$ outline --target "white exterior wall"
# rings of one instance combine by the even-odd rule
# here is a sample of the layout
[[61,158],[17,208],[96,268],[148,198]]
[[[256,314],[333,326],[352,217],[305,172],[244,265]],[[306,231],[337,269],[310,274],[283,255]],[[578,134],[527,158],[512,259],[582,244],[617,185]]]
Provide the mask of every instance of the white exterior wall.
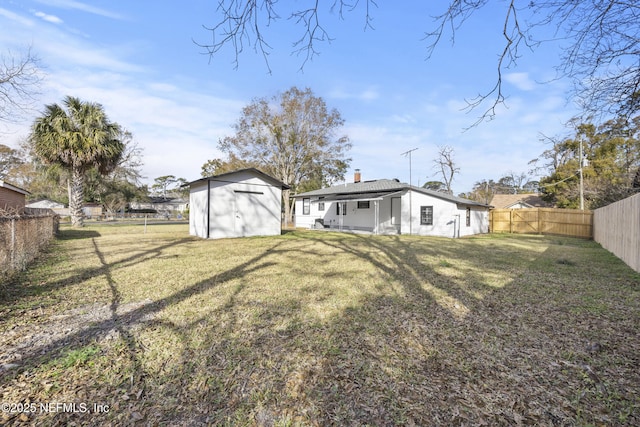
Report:
[[[466,216],[467,206],[459,206],[454,202],[413,191],[411,204],[412,210],[411,218],[412,222],[411,233],[417,235],[427,235],[449,237],[456,237],[484,233],[488,233],[488,208],[470,206],[470,213],[471,217],[470,226],[466,226]],[[375,201],[370,201],[370,209],[357,209],[357,202],[347,202],[347,213],[343,216],[337,216],[336,202],[325,202],[325,211],[318,211],[317,197],[311,197],[310,212],[307,216],[303,214],[303,199],[296,199],[295,210],[296,227],[307,228],[313,228],[316,219],[321,218],[326,226],[333,228],[374,230],[375,224]],[[392,215],[392,197],[387,197],[382,200],[378,201],[378,234],[393,234],[399,232],[403,234],[409,234],[410,230],[409,223],[409,190],[397,195],[401,199],[399,216],[400,224],[393,224]],[[420,225],[420,210],[420,206],[433,206],[433,225]]]
[[[265,181],[249,172],[243,172],[222,177],[220,182],[213,180],[209,182],[209,238],[243,237],[265,235],[279,235],[281,231],[281,188]],[[200,184],[192,186],[190,194],[190,234],[207,238],[207,181]]]
[[315,224],[315,219],[323,219],[325,226],[333,228],[339,228],[374,231],[376,220],[376,202],[378,205],[378,214],[379,232],[384,233],[397,232],[396,227],[391,224],[391,198],[386,198],[378,201],[373,200],[369,201],[369,208],[358,208],[358,203],[355,201],[346,202],[346,215],[337,215],[337,202],[324,202],[324,211],[319,211],[318,197],[312,197],[310,201],[310,213],[307,215],[303,214],[303,199],[296,199],[295,208],[295,221],[296,227],[307,228],[313,228]]
[[[454,202],[449,201],[420,193],[412,191],[411,212],[412,225],[411,230],[412,234],[448,237],[459,237],[488,232],[488,209],[479,207],[471,207],[471,217],[470,226],[466,226],[466,218],[467,206],[459,206]],[[409,207],[410,203],[409,198],[409,191],[402,198],[402,217],[401,234],[409,234],[410,229],[409,224]],[[421,206],[433,206],[433,225],[421,225],[420,220]]]
[[206,216],[207,210],[207,182],[200,182],[190,186],[190,194],[189,231],[190,235],[206,238],[207,234],[206,230],[207,224],[207,220]]

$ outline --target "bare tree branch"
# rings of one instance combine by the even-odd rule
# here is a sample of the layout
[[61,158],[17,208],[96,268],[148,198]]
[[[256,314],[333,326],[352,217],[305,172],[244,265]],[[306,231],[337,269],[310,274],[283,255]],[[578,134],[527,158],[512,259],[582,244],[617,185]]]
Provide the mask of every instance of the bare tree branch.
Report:
[[15,122],[20,120],[25,112],[30,108],[33,102],[42,78],[39,71],[38,60],[32,53],[30,48],[21,56],[16,56],[10,50],[5,54],[0,54],[0,121],[9,122]]
[[[211,59],[228,45],[232,47],[234,55],[234,67],[238,68],[240,55],[244,52],[246,46],[252,47],[254,51],[263,56],[268,72],[272,72],[269,61],[269,56],[272,46],[268,43],[265,31],[273,24],[282,19],[281,14],[277,10],[288,9],[286,18],[302,29],[302,33],[293,43],[293,53],[304,56],[300,69],[302,70],[308,61],[312,59],[320,53],[316,46],[320,43],[329,43],[333,40],[322,22],[320,15],[321,11],[321,0],[314,0],[309,7],[294,8],[277,0],[218,0],[217,14],[222,18],[213,26],[202,26],[211,33],[211,41],[207,43],[194,42],[204,49]],[[343,20],[345,12],[351,12],[357,9],[360,3],[364,3],[365,15],[365,29],[373,29],[371,13],[371,7],[377,7],[376,0],[355,0],[351,2],[344,0],[334,0],[328,12],[338,11],[339,18]]]
[[[533,50],[541,44],[561,40],[565,41],[563,55],[556,66],[558,77],[567,77],[574,82],[574,88],[568,95],[580,101],[588,115],[612,113],[630,115],[640,110],[640,3],[634,0],[509,0],[498,4],[504,5],[502,24],[502,45],[498,50],[495,81],[487,91],[482,91],[474,98],[467,100],[467,110],[484,109],[475,124],[495,118],[498,106],[505,104],[506,96],[503,86],[504,71],[516,65],[524,49]],[[285,16],[303,31],[293,42],[293,52],[304,57],[300,68],[320,52],[317,45],[333,41],[322,18],[322,0],[310,0],[307,7],[291,6],[291,2],[279,2],[275,0],[218,0],[217,11],[221,17],[217,24],[208,28],[213,36],[210,43],[201,45],[211,57],[230,44],[235,55],[235,67],[246,45],[261,53],[270,72],[268,57],[271,50],[265,30]],[[473,15],[490,4],[494,6],[498,3],[487,0],[448,0],[445,12],[434,15],[434,29],[425,33],[427,44],[427,58],[431,58],[435,48],[448,36],[453,45],[457,34]],[[374,0],[332,0],[329,12],[336,12],[339,18],[359,8],[364,9],[365,29],[373,29],[371,9],[378,6]],[[397,7],[408,7],[399,3]]]

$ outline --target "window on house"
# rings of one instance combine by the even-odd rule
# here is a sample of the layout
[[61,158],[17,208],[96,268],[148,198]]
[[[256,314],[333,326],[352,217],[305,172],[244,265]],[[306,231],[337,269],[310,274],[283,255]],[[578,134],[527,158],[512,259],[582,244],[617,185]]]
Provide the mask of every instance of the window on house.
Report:
[[[324,202],[320,201],[322,202],[318,202],[318,211],[323,211],[325,210],[325,206]],[[324,199],[324,197],[319,197],[319,201],[320,200]]]
[[370,201],[358,201],[357,204],[357,208],[360,209],[369,209],[370,207]]
[[346,215],[346,202],[337,202],[336,205],[336,214],[339,215]]
[[310,199],[308,198],[303,198],[303,215],[309,215],[310,213]]
[[466,225],[468,228],[471,224],[471,210],[468,206],[466,209]]
[[420,224],[423,225],[433,225],[433,206],[421,206],[420,209]]

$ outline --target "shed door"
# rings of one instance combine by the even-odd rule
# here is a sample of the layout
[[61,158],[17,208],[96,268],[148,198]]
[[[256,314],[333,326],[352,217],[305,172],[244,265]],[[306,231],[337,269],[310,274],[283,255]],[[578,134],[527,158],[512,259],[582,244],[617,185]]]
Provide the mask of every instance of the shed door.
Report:
[[264,219],[261,207],[260,198],[264,195],[261,192],[235,191],[235,216],[234,229],[236,236],[251,236],[259,234]]
[[391,221],[392,225],[400,225],[401,223],[401,198],[399,197],[392,197],[391,200]]

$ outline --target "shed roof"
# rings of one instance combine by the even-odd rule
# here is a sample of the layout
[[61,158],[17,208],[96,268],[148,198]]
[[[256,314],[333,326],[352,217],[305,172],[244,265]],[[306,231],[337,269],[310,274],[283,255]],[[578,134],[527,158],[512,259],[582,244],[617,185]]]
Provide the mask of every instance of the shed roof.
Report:
[[183,185],[182,187],[190,186],[197,183],[211,181],[225,181],[229,179],[234,175],[242,173],[250,173],[260,177],[266,181],[270,183],[283,189],[288,189],[291,187],[286,184],[267,174],[261,171],[256,168],[246,168],[216,175],[195,180]]
[[436,191],[410,185],[406,183],[401,183],[399,180],[381,179],[354,183],[348,183],[302,193],[292,196],[296,198],[309,197],[316,196],[334,200],[361,200],[367,195],[375,194],[375,197],[383,197],[399,191],[411,189],[413,191],[452,202],[458,204],[472,206],[488,207],[488,205],[471,200]]

